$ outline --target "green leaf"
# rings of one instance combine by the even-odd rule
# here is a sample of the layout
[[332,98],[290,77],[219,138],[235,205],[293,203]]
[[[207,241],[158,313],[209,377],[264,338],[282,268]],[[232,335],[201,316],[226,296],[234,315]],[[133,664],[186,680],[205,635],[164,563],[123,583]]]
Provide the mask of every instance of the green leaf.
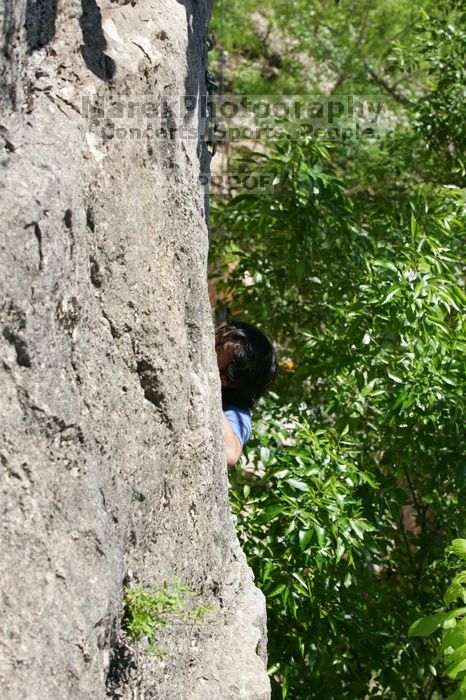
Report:
[[325,539],[325,529],[321,526],[316,523],[314,527],[316,533],[319,546],[322,547],[324,543]]
[[270,457],[270,452],[269,448],[262,446],[260,449],[260,457],[261,461],[266,465]]
[[462,598],[463,602],[466,602],[465,598],[466,594],[466,590],[464,586],[459,583],[460,582],[453,581],[447,589],[444,596],[444,602],[447,607],[452,603],[459,598]]
[[277,586],[269,593],[267,593],[267,599],[275,597],[279,595],[287,588],[286,584],[282,583]]
[[286,480],[289,485],[298,490],[303,492],[308,491],[308,486],[304,481],[294,478],[290,478]]
[[350,526],[358,537],[361,539],[365,538],[364,537],[364,532],[361,526],[361,524],[356,521],[351,519],[350,522]]
[[450,666],[458,661],[466,659],[466,643],[453,650],[452,654],[447,655],[445,654],[446,659],[445,660]]
[[272,519],[279,515],[284,513],[285,511],[283,504],[277,504],[268,507],[263,510],[258,517],[258,522],[262,523],[267,522]]
[[459,538],[452,541],[452,551],[458,556],[464,559],[466,559],[466,539],[461,539]]
[[444,623],[443,622],[444,629],[454,628],[457,624],[457,618],[464,616],[466,613],[466,607],[461,607],[447,613],[446,612],[446,617]]
[[463,658],[450,666],[446,669],[445,673],[449,678],[455,679],[458,675],[460,673],[466,670],[466,658]]
[[313,529],[311,528],[307,530],[301,530],[299,533],[299,542],[301,550],[303,551],[307,549],[308,545],[312,538],[313,534]]
[[409,629],[408,633],[409,637],[418,636],[424,637],[429,635],[436,630],[439,626],[443,625],[447,617],[447,613],[443,612],[439,612],[429,616],[421,618],[412,624]]
[[393,285],[384,299],[381,303],[383,304],[387,304],[393,297],[401,292],[401,288],[398,284],[397,285]]

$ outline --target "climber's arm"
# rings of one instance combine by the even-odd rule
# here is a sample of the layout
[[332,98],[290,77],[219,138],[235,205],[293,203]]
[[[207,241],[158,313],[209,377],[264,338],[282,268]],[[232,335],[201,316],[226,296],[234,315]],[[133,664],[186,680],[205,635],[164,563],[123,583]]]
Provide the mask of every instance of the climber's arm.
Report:
[[227,456],[227,462],[228,466],[232,466],[237,463],[241,455],[244,444],[248,441],[251,436],[252,431],[251,414],[249,410],[228,404],[223,404],[223,417],[225,444]]
[[224,436],[227,459],[227,466],[234,466],[241,456],[242,448],[240,441],[233,431],[227,417],[223,413],[223,418]]

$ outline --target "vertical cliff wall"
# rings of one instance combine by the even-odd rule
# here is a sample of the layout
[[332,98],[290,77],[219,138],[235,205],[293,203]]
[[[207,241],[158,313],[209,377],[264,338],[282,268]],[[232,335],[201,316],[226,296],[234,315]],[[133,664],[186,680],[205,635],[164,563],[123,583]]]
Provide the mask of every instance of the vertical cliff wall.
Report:
[[[204,192],[198,177],[208,166],[208,154],[197,138],[206,66],[205,39],[210,0],[4,0],[0,18],[2,28],[0,148],[1,389],[0,404],[1,534],[0,695],[4,700],[41,699],[138,698],[220,700],[270,697],[265,667],[264,605],[239,548],[231,522],[221,430],[219,388],[206,283],[207,233]],[[164,660],[118,645],[125,579],[151,586],[171,581],[175,575],[188,582],[202,601],[214,610],[201,621],[169,625],[163,632]],[[147,124],[151,118],[162,130],[155,136]]]

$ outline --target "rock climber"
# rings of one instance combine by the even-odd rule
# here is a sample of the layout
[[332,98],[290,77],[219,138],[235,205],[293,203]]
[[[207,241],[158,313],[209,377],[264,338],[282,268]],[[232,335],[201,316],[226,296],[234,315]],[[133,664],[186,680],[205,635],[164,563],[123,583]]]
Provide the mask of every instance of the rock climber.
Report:
[[215,336],[215,345],[221,381],[224,435],[228,466],[234,466],[239,459],[244,445],[250,437],[252,432],[251,411],[259,398],[268,390],[276,375],[277,363],[275,350],[267,336],[256,327],[246,322],[231,321],[218,329]]

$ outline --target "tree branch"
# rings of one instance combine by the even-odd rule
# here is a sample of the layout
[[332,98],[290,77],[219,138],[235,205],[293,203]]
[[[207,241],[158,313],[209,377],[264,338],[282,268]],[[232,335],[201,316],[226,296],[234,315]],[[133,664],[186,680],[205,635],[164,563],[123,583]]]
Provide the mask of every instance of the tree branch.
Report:
[[366,68],[372,81],[384,89],[388,93],[392,96],[394,100],[401,104],[405,106],[413,106],[413,104],[406,96],[399,92],[396,88],[391,85],[382,77],[376,74],[374,70],[371,68],[367,62],[365,62]]

